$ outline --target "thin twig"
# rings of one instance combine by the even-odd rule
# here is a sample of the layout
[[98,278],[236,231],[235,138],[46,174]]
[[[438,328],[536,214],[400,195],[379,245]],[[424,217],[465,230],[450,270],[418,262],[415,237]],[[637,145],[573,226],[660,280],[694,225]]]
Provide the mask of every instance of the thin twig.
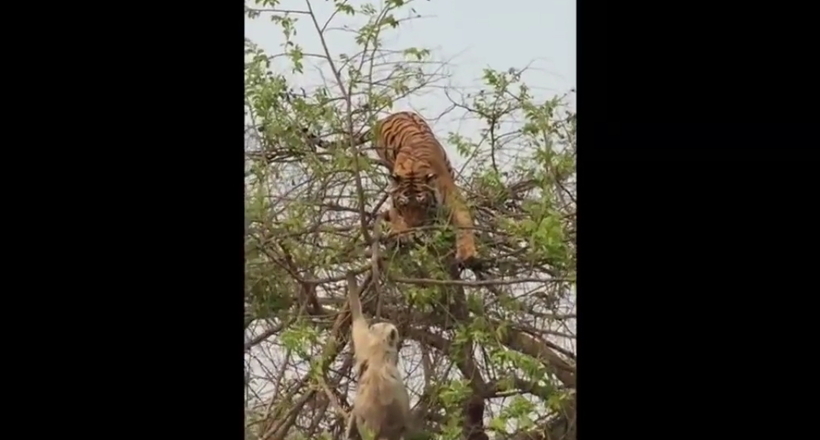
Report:
[[380,260],[379,251],[381,231],[381,222],[382,216],[378,216],[373,224],[374,233],[373,231],[371,250],[371,271],[374,284],[374,289],[376,296],[376,317],[381,319],[382,294],[379,267]]
[[428,279],[418,278],[408,278],[390,277],[390,280],[399,283],[423,285],[450,285],[471,286],[475,287],[480,286],[503,285],[509,285],[529,282],[536,283],[571,282],[575,282],[575,279],[567,278],[551,278],[547,279],[531,278],[524,278],[504,280],[465,281]]
[[336,397],[332,392],[328,386],[322,373],[317,374],[317,379],[321,388],[325,393],[329,402],[340,416],[347,420],[349,414],[342,408],[341,404],[337,401]]
[[267,330],[255,337],[244,345],[244,351],[246,352],[256,345],[262,342],[269,337],[277,333],[283,329],[285,325],[284,323],[280,323],[278,326],[271,328]]

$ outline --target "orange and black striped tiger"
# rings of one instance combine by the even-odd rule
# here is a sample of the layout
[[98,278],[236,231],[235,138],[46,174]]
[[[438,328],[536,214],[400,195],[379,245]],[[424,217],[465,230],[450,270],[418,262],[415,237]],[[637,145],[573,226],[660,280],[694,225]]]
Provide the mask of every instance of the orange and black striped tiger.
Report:
[[[422,226],[429,220],[431,209],[440,206],[446,207],[452,224],[457,228],[456,259],[461,263],[468,265],[476,260],[476,250],[471,213],[455,183],[455,174],[445,151],[424,119],[416,113],[409,111],[402,111],[391,114],[376,122],[373,129],[362,133],[353,140],[354,147],[373,139],[377,155],[391,170],[392,187],[390,193],[392,205],[387,215],[393,233],[400,234],[410,228]],[[318,147],[329,148],[329,144],[314,139]]]

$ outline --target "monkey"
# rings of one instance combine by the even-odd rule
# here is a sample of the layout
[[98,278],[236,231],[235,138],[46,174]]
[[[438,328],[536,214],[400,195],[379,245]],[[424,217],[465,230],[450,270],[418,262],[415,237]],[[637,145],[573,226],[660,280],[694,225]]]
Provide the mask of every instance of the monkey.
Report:
[[395,325],[385,322],[370,325],[363,315],[354,275],[348,275],[348,291],[352,322],[352,337],[354,357],[354,363],[358,373],[358,384],[347,432],[348,439],[352,432],[354,422],[363,440],[369,438],[363,434],[368,431],[374,435],[373,440],[401,440],[407,431],[410,417],[409,397],[398,369],[399,334]]

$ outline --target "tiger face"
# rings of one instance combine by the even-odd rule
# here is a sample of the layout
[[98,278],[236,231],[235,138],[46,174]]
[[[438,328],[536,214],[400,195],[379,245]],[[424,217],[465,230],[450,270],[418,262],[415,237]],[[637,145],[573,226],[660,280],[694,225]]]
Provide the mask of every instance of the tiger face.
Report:
[[430,171],[423,174],[410,173],[404,176],[397,174],[392,174],[393,186],[390,192],[394,207],[400,212],[408,226],[421,226],[430,216],[430,212],[436,208],[440,202],[437,189],[435,185],[436,175]]

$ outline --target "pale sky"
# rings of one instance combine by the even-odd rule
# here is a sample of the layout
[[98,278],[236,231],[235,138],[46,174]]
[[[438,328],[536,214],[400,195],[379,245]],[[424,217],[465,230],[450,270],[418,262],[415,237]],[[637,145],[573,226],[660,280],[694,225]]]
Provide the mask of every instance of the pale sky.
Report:
[[[484,67],[502,70],[532,66],[522,77],[537,97],[545,99],[565,93],[576,86],[576,8],[574,0],[507,0],[501,1],[479,0],[416,0],[410,4],[423,18],[404,23],[385,38],[384,47],[399,49],[414,47],[431,49],[435,60],[450,61],[446,71],[452,76],[443,84],[466,88],[477,86]],[[245,36],[261,46],[270,54],[279,53],[284,38],[276,25],[270,22],[269,15],[263,14],[257,19],[245,19]],[[439,115],[451,105],[442,92],[428,91],[424,96],[411,98],[410,105],[429,119]],[[313,24],[306,15],[294,15],[298,20],[296,41],[308,52],[322,52]],[[460,114],[455,113],[434,124],[434,130],[446,137],[446,131],[458,131],[465,136],[477,129],[469,123],[459,122]],[[306,61],[305,77],[290,80],[294,86],[309,89],[323,82],[318,72],[322,65],[316,59]],[[351,35],[337,31],[328,33],[328,39],[332,54],[356,52]],[[334,9],[333,0],[311,0],[311,6],[322,23],[330,16]],[[306,10],[306,0],[281,0],[276,9]],[[347,25],[356,28],[357,18],[338,14],[329,27]],[[351,0],[350,4],[360,6],[365,0]],[[373,0],[372,4],[379,8],[382,0]],[[453,148],[446,147],[451,155],[457,155]],[[277,70],[282,73],[285,64],[279,64]],[[250,0],[246,0],[246,5],[257,8]],[[329,71],[325,66],[324,75],[329,79]],[[401,110],[400,106],[394,106],[393,110]],[[460,158],[454,158],[457,166]]]

